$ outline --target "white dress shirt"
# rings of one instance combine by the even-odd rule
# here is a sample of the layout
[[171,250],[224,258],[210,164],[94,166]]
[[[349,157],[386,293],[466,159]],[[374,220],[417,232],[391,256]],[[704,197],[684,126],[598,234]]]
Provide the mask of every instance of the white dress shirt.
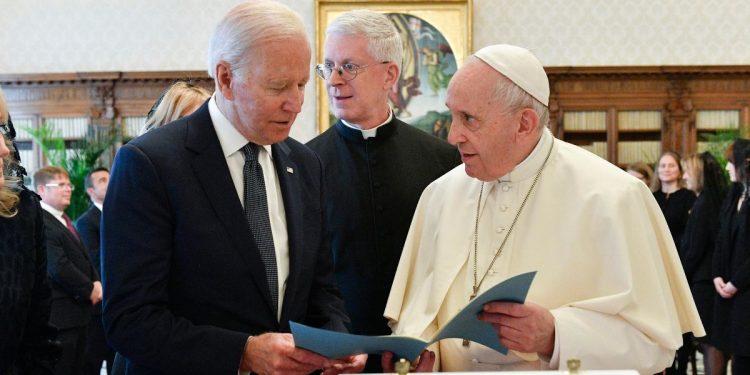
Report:
[[[284,294],[289,273],[289,250],[287,226],[281,189],[276,171],[274,167],[270,145],[264,145],[259,148],[258,161],[262,168],[266,191],[270,222],[275,250],[278,276],[278,296],[277,319],[280,319]],[[245,160],[242,149],[248,142],[221,112],[216,104],[215,95],[209,100],[209,113],[226,160],[239,201],[244,206],[244,180],[243,171]]]
[[54,217],[64,226],[67,228],[67,224],[64,218],[63,217],[64,212],[56,209],[42,201],[40,201],[40,204],[43,209],[48,212]]

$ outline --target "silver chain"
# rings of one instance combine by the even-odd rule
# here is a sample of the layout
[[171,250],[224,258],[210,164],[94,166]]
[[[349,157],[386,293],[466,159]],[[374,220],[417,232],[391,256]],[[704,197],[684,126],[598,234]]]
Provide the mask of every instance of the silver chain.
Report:
[[474,245],[473,278],[473,288],[471,298],[472,299],[477,295],[480,287],[497,259],[501,253],[509,237],[517,222],[519,217],[538,181],[549,159],[554,143],[554,138],[552,138],[552,142],[549,148],[543,163],[536,174],[531,186],[527,192],[503,240],[496,251],[487,269],[477,284],[477,280],[478,232],[478,227],[480,215],[481,202],[483,193],[484,182],[481,183],[479,198],[477,205],[474,232]]

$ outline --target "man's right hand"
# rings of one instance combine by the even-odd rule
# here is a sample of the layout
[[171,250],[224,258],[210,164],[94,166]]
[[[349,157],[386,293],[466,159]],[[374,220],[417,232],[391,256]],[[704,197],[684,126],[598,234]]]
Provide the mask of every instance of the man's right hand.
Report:
[[314,371],[328,366],[329,362],[326,358],[306,350],[295,347],[292,335],[287,333],[267,333],[251,338],[246,344],[240,366],[240,371],[249,371],[260,374],[308,374]]
[[94,305],[95,305],[102,300],[103,293],[102,292],[102,286],[100,282],[99,281],[95,281],[94,283],[93,281],[93,287],[90,296],[90,300],[93,306]]

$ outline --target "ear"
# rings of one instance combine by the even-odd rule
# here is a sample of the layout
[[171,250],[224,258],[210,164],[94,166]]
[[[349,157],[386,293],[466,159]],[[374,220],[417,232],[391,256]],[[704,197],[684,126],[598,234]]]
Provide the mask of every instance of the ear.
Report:
[[87,196],[88,194],[90,198],[91,197],[94,195],[94,188],[92,187],[90,187],[86,189]]
[[36,188],[36,193],[43,197],[45,197],[44,196],[46,192],[46,188],[43,184],[41,185],[37,185]]
[[216,64],[215,71],[215,77],[217,90],[221,93],[222,96],[228,100],[233,100],[233,96],[232,87],[234,77],[232,72],[231,67],[226,61],[221,60]]
[[517,131],[520,138],[526,138],[532,135],[535,135],[538,129],[540,119],[537,113],[533,109],[529,108],[525,108],[520,111],[519,126]]
[[389,63],[386,72],[386,79],[384,83],[384,90],[390,91],[394,85],[396,85],[400,76],[400,71],[396,63]]

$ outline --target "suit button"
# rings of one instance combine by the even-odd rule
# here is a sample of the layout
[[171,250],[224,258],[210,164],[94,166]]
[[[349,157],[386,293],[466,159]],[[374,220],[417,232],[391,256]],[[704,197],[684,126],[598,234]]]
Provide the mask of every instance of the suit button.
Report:
[[381,187],[381,183],[378,182],[374,182],[373,185],[376,189],[377,188]]
[[370,162],[371,165],[376,165],[377,163],[377,159],[371,159]]
[[384,238],[385,236],[385,231],[380,231],[379,230],[378,235],[380,238]]
[[384,209],[382,205],[377,205],[376,208],[376,210],[382,212]]

